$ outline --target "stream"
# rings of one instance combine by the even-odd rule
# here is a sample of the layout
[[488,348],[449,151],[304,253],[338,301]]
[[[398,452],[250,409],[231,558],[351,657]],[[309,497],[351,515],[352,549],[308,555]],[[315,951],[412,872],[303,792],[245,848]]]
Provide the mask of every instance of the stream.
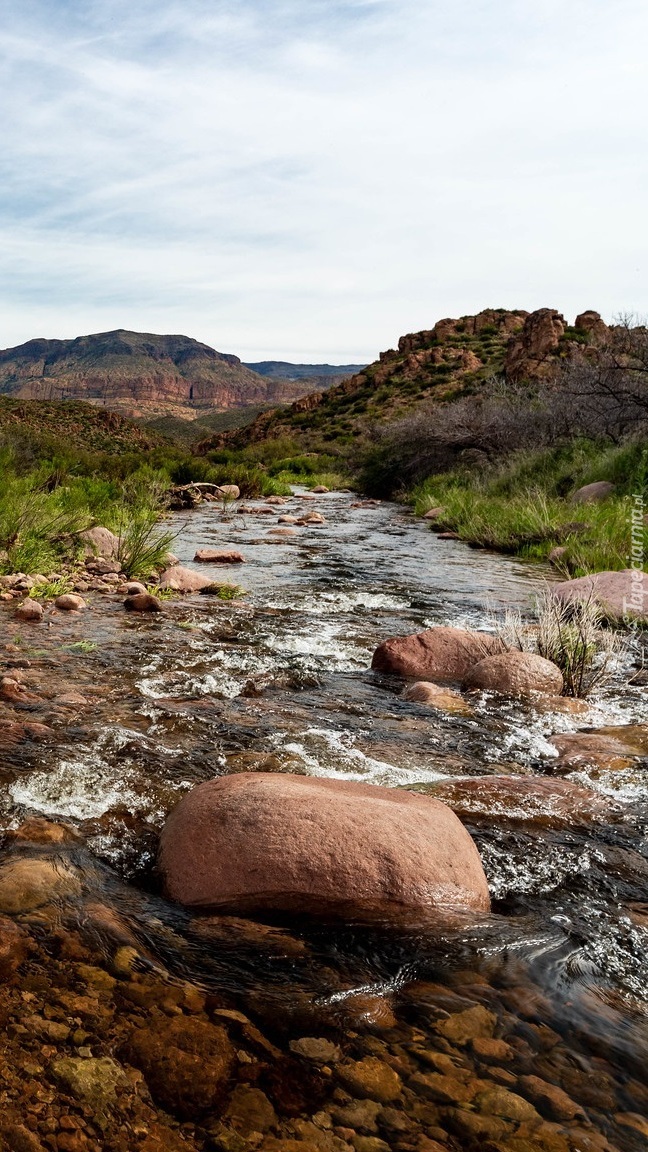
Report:
[[[0,728],[1,826],[7,834],[34,815],[64,821],[82,836],[69,857],[84,883],[59,914],[67,924],[97,900],[114,911],[151,966],[222,996],[286,1042],[303,1035],[351,1039],[357,1059],[368,1054],[399,1062],[416,1059],[427,1074],[460,1051],[471,1052],[470,1074],[531,1101],[567,1144],[518,1139],[518,1152],[533,1148],[641,1152],[648,1133],[648,780],[645,755],[619,767],[580,767],[561,777],[592,790],[602,801],[603,816],[525,797],[523,781],[551,778],[554,733],[648,723],[648,693],[633,671],[640,661],[640,636],[631,637],[612,677],[582,712],[476,695],[463,713],[444,712],[402,699],[402,681],[370,671],[372,652],[383,639],[440,625],[494,630],[508,608],[529,614],[537,591],[552,570],[440,539],[404,508],[335,492],[312,499],[299,492],[272,516],[257,512],[263,501],[250,501],[247,515],[212,504],[173,517],[174,553],[189,566],[198,547],[237,547],[247,560],[241,567],[200,569],[243,586],[246,596],[228,601],[198,594],[164,601],[162,615],[125,614],[122,596],[93,596],[85,613],[48,613],[42,626],[20,625],[2,605],[3,675],[18,679],[31,699],[6,703]],[[439,794],[448,783],[502,775],[522,782],[512,800],[480,803],[477,792],[459,813],[478,846],[491,889],[493,914],[462,924],[271,921],[307,947],[299,955],[265,950],[262,935],[216,948],[191,916],[159,895],[154,866],[157,838],[169,810],[192,785],[232,771],[291,771]],[[448,1086],[420,1092],[440,1110],[451,1147],[516,1148],[511,1126],[527,1119],[494,1112],[502,1131],[469,1120],[482,1113]],[[419,1055],[443,1034],[442,1021],[477,1005],[493,1013],[510,1051],[486,1051],[490,1034],[439,1041],[437,1062]],[[327,523],[274,536],[277,514],[322,511]],[[573,1116],[555,1103],[540,1108],[533,1077],[560,1087],[574,1104]],[[4,737],[9,719],[47,727],[17,746]],[[380,1127],[389,1147],[401,1146]],[[412,1123],[426,1123],[410,1108]]]

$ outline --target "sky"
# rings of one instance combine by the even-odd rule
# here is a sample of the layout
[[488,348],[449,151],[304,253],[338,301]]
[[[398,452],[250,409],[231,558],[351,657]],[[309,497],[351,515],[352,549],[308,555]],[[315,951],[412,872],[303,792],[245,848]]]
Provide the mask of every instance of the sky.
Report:
[[439,318],[473,313],[487,307],[556,307],[572,322],[577,312],[595,307],[608,321],[621,313],[648,314],[648,68],[648,6],[643,0],[141,0],[0,0],[0,348],[39,336],[63,338],[118,328],[189,335],[246,360],[276,359],[362,364],[409,332],[432,327]]

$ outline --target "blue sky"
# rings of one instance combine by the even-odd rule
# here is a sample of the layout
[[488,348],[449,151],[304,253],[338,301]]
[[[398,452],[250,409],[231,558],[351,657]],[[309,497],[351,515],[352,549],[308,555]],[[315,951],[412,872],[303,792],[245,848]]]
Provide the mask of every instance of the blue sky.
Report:
[[405,332],[430,327],[438,318],[493,307],[558,307],[569,317],[592,306],[609,319],[621,312],[648,313],[647,77],[648,7],[643,0],[454,0],[230,0],[70,0],[5,0],[0,10],[0,87],[3,130],[0,154],[0,348],[37,336],[64,337],[114,328],[184,333],[243,357],[348,362],[372,359]]

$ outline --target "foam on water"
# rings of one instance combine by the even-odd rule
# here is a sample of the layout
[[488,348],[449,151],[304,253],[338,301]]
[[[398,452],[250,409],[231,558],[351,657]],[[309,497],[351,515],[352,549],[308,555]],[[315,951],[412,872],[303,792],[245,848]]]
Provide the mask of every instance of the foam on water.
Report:
[[412,770],[369,757],[356,746],[354,734],[336,730],[312,727],[304,732],[302,740],[281,744],[284,749],[299,757],[312,776],[350,780],[386,786],[400,786],[418,783],[428,783],[448,778],[443,774],[429,769]]

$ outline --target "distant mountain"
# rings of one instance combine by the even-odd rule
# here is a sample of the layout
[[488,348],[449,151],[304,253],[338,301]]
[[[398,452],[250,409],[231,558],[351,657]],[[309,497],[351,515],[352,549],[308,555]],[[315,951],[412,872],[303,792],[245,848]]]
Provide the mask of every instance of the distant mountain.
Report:
[[301,377],[278,378],[257,373],[242,363],[236,356],[219,352],[207,345],[182,335],[159,335],[117,330],[66,340],[35,339],[17,347],[0,351],[0,393],[24,399],[49,400],[82,400],[133,416],[152,418],[157,415],[192,416],[197,410],[238,408],[254,405],[291,402],[311,389],[311,382],[300,383]]
[[332,365],[328,364],[302,364],[280,361],[263,361],[254,363],[245,362],[245,366],[260,375],[276,379],[293,380],[330,379],[332,383],[341,381],[361,371],[367,365],[361,364]]

